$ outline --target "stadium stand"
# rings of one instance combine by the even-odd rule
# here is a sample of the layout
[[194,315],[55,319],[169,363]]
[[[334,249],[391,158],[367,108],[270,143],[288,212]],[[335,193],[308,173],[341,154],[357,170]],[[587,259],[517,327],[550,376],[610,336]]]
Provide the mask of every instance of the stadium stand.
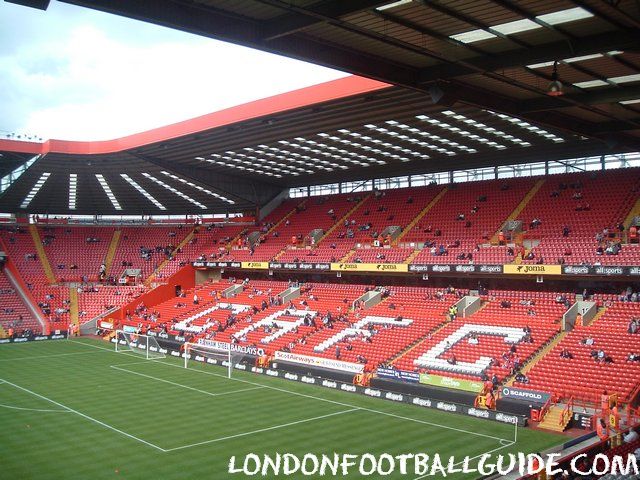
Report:
[[5,331],[12,329],[16,332],[20,332],[27,329],[30,329],[35,332],[40,331],[40,326],[20,297],[17,293],[4,272],[0,271],[0,324]]
[[[397,360],[395,364],[398,368],[411,371],[420,371],[424,373],[440,373],[444,371],[425,368],[416,363],[425,352],[444,341],[466,324],[479,326],[475,335],[471,333],[465,336],[463,341],[451,345],[443,355],[455,366],[454,362],[474,362],[481,357],[492,358],[490,366],[483,377],[486,381],[495,374],[500,382],[520,369],[523,364],[555,335],[560,331],[559,323],[565,308],[549,298],[553,295],[542,295],[531,292],[506,292],[496,291],[484,297],[486,302],[480,310],[466,318],[457,318],[419,346]],[[482,325],[500,326],[529,331],[529,335],[521,339],[515,344],[506,343],[504,336],[496,336],[491,332],[483,333]],[[478,380],[480,375],[468,375],[457,373],[453,367],[447,374],[455,377]],[[472,337],[478,342],[472,343]]]
[[223,259],[230,246],[230,242],[239,235],[242,231],[246,230],[246,226],[202,226],[194,228],[194,235],[182,248],[176,249],[171,257],[156,273],[157,278],[168,278],[186,265],[191,263],[199,258],[211,259],[215,259],[221,256]]
[[[56,283],[49,282],[32,236],[25,228],[10,227],[2,229],[0,236],[32,298],[55,329],[73,321],[71,289],[77,290],[77,321],[81,323],[128,304],[123,325],[138,329],[264,347],[271,355],[278,350],[364,365],[369,372],[386,365],[405,371],[447,375],[468,380],[491,379],[552,392],[556,398],[574,398],[594,403],[603,390],[616,391],[626,400],[637,389],[640,364],[624,360],[635,349],[635,334],[627,333],[630,321],[640,315],[634,301],[622,301],[619,295],[596,294],[601,312],[594,323],[561,333],[563,313],[577,300],[573,292],[492,289],[481,293],[481,308],[470,316],[450,319],[448,309],[470,291],[462,288],[377,285],[385,299],[367,310],[353,303],[374,285],[309,282],[302,285],[301,296],[283,305],[277,296],[291,285],[280,280],[238,280],[227,278],[206,282],[147,305],[141,300],[153,285],[167,283],[170,277],[194,261],[327,262],[442,264],[517,264],[526,242],[548,259],[569,245],[573,251],[566,263],[595,263],[595,234],[608,227],[612,240],[619,241],[622,224],[635,204],[640,175],[636,169],[596,176],[586,172],[540,178],[503,179],[455,185],[367,192],[286,200],[258,225],[194,226],[48,226],[38,228],[45,254],[56,275]],[[425,354],[461,332],[467,332],[436,357],[465,365],[491,358],[490,366],[476,373],[423,362]],[[23,328],[38,327],[15,295],[3,296],[6,311],[1,323],[7,325],[21,315]],[[517,215],[524,223],[524,233],[508,245],[495,245],[496,233],[507,219]],[[115,228],[122,230],[108,278],[103,283],[95,282],[99,265],[104,262]],[[638,265],[639,246],[624,244],[618,255],[602,255],[614,264]],[[614,363],[594,361],[590,356],[592,349],[578,343],[589,335]],[[126,268],[141,269],[139,286],[117,285],[117,279]],[[592,205],[578,221],[569,206],[578,203],[577,191]],[[403,229],[400,242],[374,235],[395,224]],[[229,299],[220,297],[226,288],[245,283],[245,290]],[[506,332],[524,332],[513,348],[503,339]],[[449,252],[436,256],[426,241]],[[558,355],[566,348],[575,356],[570,362]],[[321,229],[318,243],[308,235],[315,229]],[[574,224],[566,237],[563,229],[572,219]],[[513,378],[527,364],[525,378]],[[482,330],[489,325],[500,331]],[[542,221],[531,227],[534,218]],[[142,282],[155,282],[147,288]]]
[[[612,300],[606,310],[593,324],[585,326],[578,325],[539,362],[528,374],[530,387],[553,392],[565,399],[573,397],[595,404],[603,391],[617,392],[625,402],[629,400],[629,396],[638,385],[640,374],[640,361],[629,360],[629,354],[638,353],[639,337],[640,333],[629,333],[630,324],[632,320],[640,318],[640,304]],[[564,350],[568,351],[572,358],[563,358],[559,355]],[[603,358],[598,358],[598,351],[604,352]]]
[[[525,263],[555,263],[578,264],[584,263],[595,264],[636,264],[640,258],[640,251],[637,245],[622,245],[621,251],[607,252],[607,246],[619,243],[622,239],[622,233],[629,225],[624,226],[624,220],[637,199],[640,188],[640,176],[637,170],[629,171],[613,171],[603,175],[587,173],[558,175],[547,178],[546,182],[522,212],[520,217],[526,230],[526,239],[540,242],[532,250],[533,258],[525,259]],[[603,248],[598,253],[598,246]]]
[[97,280],[100,265],[104,262],[114,229],[109,227],[45,227],[39,229],[44,248],[57,280],[61,282],[85,280]]
[[163,261],[170,257],[175,248],[186,236],[191,231],[185,227],[179,226],[177,227],[150,227],[146,228],[134,227],[123,227],[118,249],[109,273],[112,277],[118,277],[127,269],[139,269],[144,280],[157,269]]

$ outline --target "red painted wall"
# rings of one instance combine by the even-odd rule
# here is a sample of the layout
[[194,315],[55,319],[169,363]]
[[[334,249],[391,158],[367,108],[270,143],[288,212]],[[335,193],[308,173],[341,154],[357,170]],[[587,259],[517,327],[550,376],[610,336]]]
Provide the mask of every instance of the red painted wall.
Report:
[[133,312],[137,306],[144,303],[148,308],[175,297],[175,286],[180,285],[183,290],[187,290],[195,286],[195,269],[190,265],[186,265],[168,279],[167,284],[163,284],[144,294],[124,306],[109,316],[109,318],[121,320],[125,318],[125,313],[129,311]]

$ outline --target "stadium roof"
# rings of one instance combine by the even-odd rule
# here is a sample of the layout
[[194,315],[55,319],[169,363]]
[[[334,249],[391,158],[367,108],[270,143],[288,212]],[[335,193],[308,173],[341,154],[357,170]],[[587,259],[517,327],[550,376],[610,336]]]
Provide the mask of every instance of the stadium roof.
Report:
[[[1,210],[67,213],[183,213],[242,210],[266,203],[285,187],[448,170],[559,159],[640,150],[640,15],[635,1],[605,2],[571,0],[513,2],[501,0],[447,1],[283,1],[277,0],[112,2],[100,0],[70,2],[298,58],[371,78],[352,77],[266,99],[148,132],[108,142],[87,143],[50,141],[40,144],[0,141],[0,151],[44,154],[0,199]],[[553,97],[546,95],[555,61],[565,95]],[[69,210],[70,174],[77,174],[77,208]],[[24,200],[47,172],[41,191],[23,209]],[[162,203],[164,210],[137,189],[123,174]],[[117,211],[104,186],[105,181],[121,207]]]

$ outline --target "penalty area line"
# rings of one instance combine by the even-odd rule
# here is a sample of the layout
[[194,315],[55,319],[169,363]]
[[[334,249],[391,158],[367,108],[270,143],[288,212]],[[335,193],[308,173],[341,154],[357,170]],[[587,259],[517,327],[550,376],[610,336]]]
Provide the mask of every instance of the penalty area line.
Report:
[[71,413],[73,413],[83,418],[129,438],[144,444],[162,452],[166,452],[166,450],[154,444],[105,423],[90,416],[78,411],[38,393],[32,391],[26,388],[0,378],[5,383],[34,396],[47,401],[62,408]]
[[136,375],[157,381],[200,393],[206,395],[215,397],[257,390],[267,388],[262,386],[258,386],[236,390],[218,393],[210,392],[171,381],[146,374],[129,370],[115,365],[111,365],[110,368],[120,371]]
[[345,410],[324,415],[301,420],[296,421],[274,426],[237,434],[204,441],[172,448],[164,450],[166,452],[171,452],[199,446],[209,444],[221,442],[227,440],[274,430],[311,422],[361,410],[358,408],[353,408],[351,409]]
[[[515,443],[514,441],[478,432],[470,431],[463,429],[418,419],[360,406],[303,393],[241,379],[233,377],[229,378],[225,375],[215,373],[201,370],[190,370],[199,373],[214,376],[250,385],[258,386],[292,395],[337,405],[349,408],[354,408],[363,411],[407,421],[470,435],[483,438],[487,438],[495,440],[499,442],[513,442],[500,448],[504,448]],[[147,361],[165,365],[171,367],[184,369],[183,366],[156,359],[148,359]],[[68,340],[73,342],[97,349],[106,350],[116,353],[113,349],[72,340]],[[129,355],[125,352],[117,352],[125,355]],[[138,358],[135,354],[130,356]]]
[[[285,389],[273,386],[249,381],[233,377],[229,378],[225,375],[199,370],[191,370],[195,372],[227,379],[251,385],[263,386],[267,389],[277,391],[304,398],[312,399],[323,402],[342,406],[372,413],[397,419],[457,432],[498,441],[502,440],[511,441],[490,435],[449,426],[396,414],[366,407],[359,406],[347,403]],[[161,364],[172,367],[184,369],[184,367],[176,364],[164,362],[159,360],[148,360]]]
[[26,357],[18,357],[14,358],[0,359],[0,362],[11,362],[23,360],[44,359],[50,358],[70,356],[79,355],[89,355],[102,353],[103,352],[87,351],[78,352],[58,354],[44,355],[37,355]]

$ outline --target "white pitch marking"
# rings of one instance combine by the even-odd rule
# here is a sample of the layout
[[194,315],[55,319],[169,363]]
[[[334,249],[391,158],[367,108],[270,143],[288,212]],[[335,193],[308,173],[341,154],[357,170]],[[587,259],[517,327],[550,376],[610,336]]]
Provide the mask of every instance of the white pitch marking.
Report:
[[233,435],[218,438],[173,448],[167,449],[164,451],[169,452],[208,444],[215,443],[231,439],[255,434],[278,429],[309,422],[315,421],[360,410],[359,408],[354,408],[352,409],[346,410],[324,415],[288,423],[265,428]]
[[[328,399],[311,395],[288,390],[281,388],[248,381],[236,378],[229,378],[225,375],[217,374],[213,372],[207,372],[200,370],[193,370],[191,371],[215,376],[247,384],[263,386],[268,389],[291,394],[297,396],[314,399],[320,401],[357,409],[377,414],[413,422],[476,436],[493,439],[499,441],[504,439],[498,437],[439,424],[386,412]],[[178,368],[185,368],[182,366],[156,360],[148,360],[161,364]]]
[[12,406],[13,405],[0,404],[0,407],[14,410],[27,411],[39,412],[48,413],[72,413],[68,410],[61,410],[43,409],[39,409],[22,407]]
[[68,411],[69,412],[74,413],[86,419],[127,437],[149,446],[160,451],[165,452],[166,450],[152,443],[116,428],[101,421],[80,412],[54,400],[13,383],[6,380],[4,380],[5,383],[39,398],[43,399]]
[[226,395],[243,392],[256,390],[265,388],[264,386],[260,386],[237,390],[219,393],[210,392],[185,385],[145,374],[125,369],[115,365],[111,365],[110,368],[132,374],[151,379],[179,387],[198,392],[207,395],[216,397]]
[[[377,414],[414,422],[435,427],[481,437],[488,438],[499,441],[512,441],[477,432],[469,431],[449,426],[402,416],[391,413],[358,406],[337,401],[323,398],[288,390],[281,388],[240,379],[233,377],[229,378],[225,375],[199,370],[191,370],[200,373],[214,376],[251,385],[261,386],[265,388],[290,394],[301,397],[314,399],[320,401],[357,409]],[[149,359],[149,361],[168,366],[183,369],[183,366],[165,362],[159,360]],[[77,343],[102,350],[115,351],[107,348],[75,341]]]
[[24,357],[11,358],[7,359],[0,359],[0,362],[11,362],[21,360],[41,359],[67,356],[80,355],[97,354],[102,352],[95,352],[91,351],[89,352],[78,352],[58,354],[44,355]]

